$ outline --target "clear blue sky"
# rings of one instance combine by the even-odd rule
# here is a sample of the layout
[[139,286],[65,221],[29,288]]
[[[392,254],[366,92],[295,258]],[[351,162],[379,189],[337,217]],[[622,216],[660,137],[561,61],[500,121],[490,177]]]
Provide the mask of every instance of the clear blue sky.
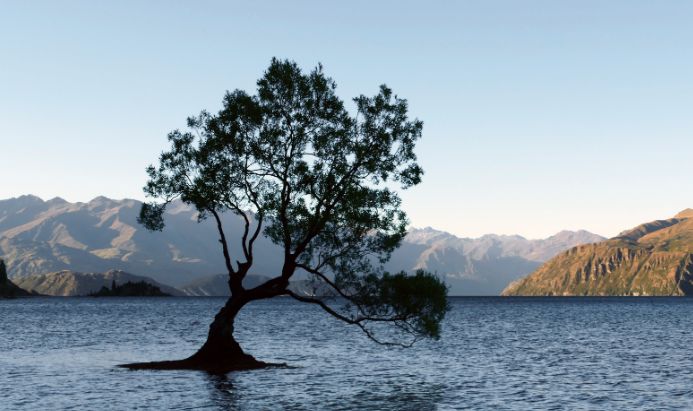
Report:
[[298,1],[254,2],[157,1],[16,1],[0,2],[0,199],[30,193],[46,198],[60,196],[71,201],[86,201],[95,196],[142,198],[145,165],[155,161],[169,131],[183,126],[186,117],[203,109],[218,110],[224,90],[238,88],[250,90],[273,56],[293,59],[308,70],[319,61],[338,83],[342,98],[375,93],[382,82],[410,101],[411,113],[424,121],[424,137],[417,150],[426,174],[422,185],[404,194],[404,203],[414,226],[433,226],[465,237],[497,232],[541,238],[560,230],[584,228],[607,236],[644,221],[667,217],[693,203],[693,2],[687,1],[382,1],[316,2]]

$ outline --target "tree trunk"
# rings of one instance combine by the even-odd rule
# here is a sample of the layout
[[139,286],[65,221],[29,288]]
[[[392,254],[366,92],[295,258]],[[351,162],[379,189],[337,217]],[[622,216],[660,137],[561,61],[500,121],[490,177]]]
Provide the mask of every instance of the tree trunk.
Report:
[[240,346],[233,336],[234,328],[234,321],[236,316],[240,310],[246,303],[242,301],[235,301],[233,297],[230,297],[226,304],[215,317],[215,319],[210,326],[207,340],[203,346],[192,356],[186,360],[199,365],[205,369],[219,367],[230,370],[239,369],[250,369],[264,367],[265,363],[258,361],[250,355],[243,352]]
[[225,373],[230,371],[262,368],[277,364],[270,364],[259,361],[250,355],[243,352],[240,346],[233,336],[235,318],[239,311],[248,301],[238,297],[231,296],[225,305],[219,312],[210,326],[206,342],[195,354],[188,358],[182,360],[124,364],[119,366],[131,369],[158,369],[162,370],[169,369],[187,369],[202,370],[214,373]]

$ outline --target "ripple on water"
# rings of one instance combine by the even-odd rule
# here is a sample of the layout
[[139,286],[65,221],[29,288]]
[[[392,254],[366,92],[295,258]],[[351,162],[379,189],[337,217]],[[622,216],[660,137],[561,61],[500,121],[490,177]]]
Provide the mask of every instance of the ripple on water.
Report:
[[375,345],[354,329],[332,319],[313,307],[282,299],[250,304],[238,320],[238,337],[245,349],[264,361],[289,363],[292,367],[233,373],[226,376],[213,376],[200,372],[174,371],[128,371],[113,367],[118,363],[177,358],[191,354],[204,339],[208,322],[224,301],[213,298],[126,299],[40,298],[0,302],[2,329],[0,336],[0,382],[8,409],[283,409],[308,410],[325,409],[424,410],[469,409],[517,410],[538,409],[693,409],[691,334],[687,319],[693,314],[693,300],[668,298],[628,299],[588,298],[564,299],[452,298],[452,310],[445,321],[443,338],[437,342],[424,342],[411,349],[392,349]]

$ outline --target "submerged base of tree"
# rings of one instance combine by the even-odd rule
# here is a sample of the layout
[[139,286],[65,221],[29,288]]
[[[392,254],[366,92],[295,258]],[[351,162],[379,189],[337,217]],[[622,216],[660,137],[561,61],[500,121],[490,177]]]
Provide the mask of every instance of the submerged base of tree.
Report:
[[285,364],[268,363],[260,361],[249,355],[239,358],[234,358],[228,357],[214,361],[202,360],[193,356],[189,358],[181,360],[148,362],[123,364],[117,366],[120,367],[135,370],[197,370],[204,371],[215,374],[221,374],[233,371],[238,371],[260,369],[270,367],[275,367],[284,366]]
[[253,356],[246,354],[235,340],[230,332],[221,337],[213,331],[208,338],[205,344],[192,356],[184,360],[163,361],[123,364],[118,366],[134,370],[200,370],[215,374],[220,374],[235,371],[249,370],[273,367],[284,366],[285,364],[268,363],[256,360]]

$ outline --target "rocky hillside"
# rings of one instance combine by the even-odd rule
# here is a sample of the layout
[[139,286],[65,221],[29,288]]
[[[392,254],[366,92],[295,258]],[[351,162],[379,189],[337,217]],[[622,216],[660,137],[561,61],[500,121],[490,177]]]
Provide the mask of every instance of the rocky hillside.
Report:
[[83,273],[66,270],[64,271],[18,278],[17,282],[19,286],[27,290],[36,292],[40,294],[54,296],[84,296],[97,292],[103,287],[111,288],[114,280],[117,286],[129,282],[136,283],[141,282],[145,282],[157,287],[164,293],[176,296],[184,295],[181,291],[174,288],[157,282],[149,278],[131,274],[121,271],[113,270],[103,273]]
[[560,254],[547,262],[529,276],[511,284],[503,291],[503,295],[556,295],[560,296],[583,295],[658,296],[693,295],[693,209],[687,209],[670,219],[650,222],[624,232],[614,238],[595,244],[578,246]]
[[[100,197],[86,203],[70,203],[58,198],[44,201],[33,195],[0,201],[0,255],[8,261],[9,276],[17,281],[22,277],[66,270],[82,272],[103,272],[114,269],[147,276],[161,283],[185,288],[187,294],[202,295],[220,288],[215,284],[200,288],[198,281],[209,283],[214,275],[225,271],[216,229],[210,220],[199,223],[195,210],[179,202],[171,204],[165,216],[166,226],[163,232],[149,232],[135,222],[141,203],[134,200],[116,200]],[[435,272],[449,284],[451,295],[497,295],[510,282],[533,271],[548,258],[575,245],[601,241],[602,237],[583,231],[564,231],[545,239],[531,240],[518,236],[487,235],[479,238],[460,238],[446,232],[427,228],[412,230],[385,268],[390,271],[411,271],[420,267]],[[251,274],[269,275],[280,271],[282,252],[266,238],[260,238],[256,244],[256,263]],[[226,214],[224,221],[234,261],[241,255],[239,242],[233,240],[241,228],[241,218]]]

